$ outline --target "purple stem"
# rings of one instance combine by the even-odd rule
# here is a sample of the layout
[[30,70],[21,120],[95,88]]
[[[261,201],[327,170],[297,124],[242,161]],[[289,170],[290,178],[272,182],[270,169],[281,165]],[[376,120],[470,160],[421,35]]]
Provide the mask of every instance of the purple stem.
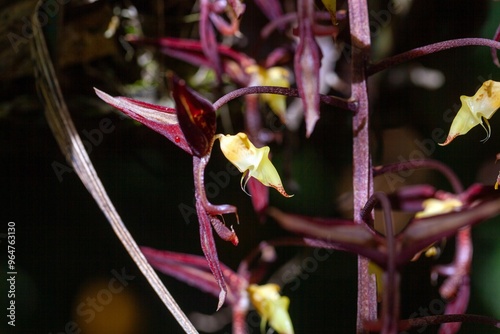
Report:
[[[354,115],[352,124],[353,134],[353,195],[354,220],[356,224],[365,224],[360,216],[361,210],[373,192],[373,179],[371,169],[371,160],[369,148],[369,104],[367,88],[366,63],[369,57],[371,44],[367,0],[350,0],[348,4],[349,19],[351,36],[351,42],[354,52],[352,52],[351,75],[352,80],[351,87],[351,99],[358,102],[358,112]],[[368,271],[368,260],[358,255],[358,291],[357,302],[358,308],[357,313],[356,334],[366,333],[363,326],[364,322],[377,319],[377,299],[373,282]]]
[[419,160],[413,160],[395,163],[381,166],[377,166],[373,168],[373,177],[379,176],[386,173],[397,173],[403,171],[423,168],[434,169],[442,173],[447,179],[452,186],[453,190],[456,194],[462,193],[464,191],[463,186],[459,179],[452,169],[446,165],[436,160],[428,159],[423,159]]
[[384,215],[385,231],[387,254],[387,263],[383,277],[384,283],[384,290],[382,308],[382,333],[396,334],[398,329],[399,307],[399,288],[400,276],[396,269],[396,248],[392,218],[392,209],[389,199],[386,194],[379,192],[375,192],[366,203],[365,207],[361,210],[362,218],[366,218],[371,219],[373,210],[377,203],[381,204]]
[[[424,328],[430,325],[439,325],[445,323],[459,322],[466,323],[473,323],[482,324],[495,327],[500,329],[500,320],[494,318],[481,315],[467,314],[450,314],[446,315],[439,315],[408,319],[399,321],[399,330],[404,331],[408,331],[413,329]],[[380,331],[381,325],[379,321],[375,321],[371,322],[367,322],[365,326],[369,331],[374,332]]]
[[369,76],[386,69],[417,58],[438,52],[454,48],[469,46],[486,46],[491,48],[500,49],[500,43],[493,40],[481,38],[465,38],[461,39],[455,39],[436,43],[413,49],[409,51],[382,60],[368,67],[366,74]]
[[[215,110],[219,109],[222,105],[226,104],[230,101],[245,95],[254,94],[271,94],[284,95],[290,97],[299,97],[298,89],[273,86],[252,86],[236,89],[223,96],[213,103],[213,106]],[[324,95],[320,95],[320,102],[344,109],[355,112],[358,107],[358,103],[356,102],[333,96]]]
[[[494,63],[497,67],[500,67],[500,62],[498,57],[497,50],[499,48],[491,48],[491,53],[492,59]],[[493,38],[496,41],[500,42],[500,23],[498,27]]]
[[495,327],[500,329],[500,320],[486,316],[470,314],[450,314],[446,315],[441,315],[431,316],[416,318],[400,321],[400,325],[404,330],[408,330],[416,328],[423,327],[430,325],[437,325],[445,323],[455,322],[468,323],[475,323],[487,325]]
[[[261,38],[264,39],[268,38],[271,33],[278,28],[286,24],[298,21],[298,15],[295,11],[291,13],[287,13],[271,21],[265,26],[261,29]],[[331,20],[331,16],[329,12],[322,11],[320,12],[315,12],[314,14],[315,20]],[[337,11],[336,16],[337,21],[346,20],[346,15],[345,11]]]

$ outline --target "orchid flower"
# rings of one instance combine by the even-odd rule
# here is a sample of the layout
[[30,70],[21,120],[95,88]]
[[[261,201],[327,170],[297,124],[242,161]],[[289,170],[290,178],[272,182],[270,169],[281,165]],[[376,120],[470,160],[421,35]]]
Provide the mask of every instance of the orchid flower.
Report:
[[[255,60],[245,54],[236,51],[227,46],[218,44],[217,50],[221,58],[223,71],[232,82],[241,87],[245,87],[265,85],[290,88],[289,71],[282,67],[274,65],[288,54],[282,50],[270,53],[265,62],[265,67],[259,66]],[[153,39],[132,37],[128,40],[137,45],[151,45],[159,48],[164,54],[197,66],[211,67],[211,62],[203,52],[201,41],[175,38],[165,38]],[[250,95],[245,95],[245,131],[257,147],[264,145],[261,134],[262,130],[262,120],[258,102],[259,98],[268,104],[272,111],[280,118],[281,122],[285,123],[286,96],[273,94],[261,94],[260,96]],[[247,178],[248,191],[252,197],[252,203],[255,211],[263,220],[269,201],[269,189],[254,178]]]
[[[247,73],[252,74],[254,79],[252,80],[251,85],[258,86],[276,86],[290,88],[290,72],[285,68],[276,66],[268,68],[267,69],[257,65],[246,67]],[[267,103],[271,109],[280,119],[282,123],[286,122],[285,114],[286,112],[286,96],[273,94],[262,94],[260,97],[263,101]]]
[[453,198],[448,198],[443,200],[434,198],[431,198],[426,200],[422,203],[424,210],[416,213],[415,218],[422,218],[434,216],[439,214],[443,214],[447,213],[452,212],[461,208],[463,204],[459,199]]
[[[273,187],[285,197],[291,197],[285,191],[278,173],[268,157],[270,149],[268,146],[257,148],[251,143],[246,134],[242,133],[235,135],[217,135],[216,138],[220,140],[221,149],[226,158],[237,167],[240,172],[244,173],[241,180],[242,188],[244,189],[249,178],[253,177],[266,186]],[[245,179],[245,184],[242,183]]]
[[262,319],[261,326],[261,332],[264,333],[266,322],[269,322],[269,325],[280,334],[293,334],[294,332],[291,320],[288,311],[290,301],[288,297],[279,295],[280,287],[276,284],[266,284],[260,286],[253,284],[248,287],[248,292],[250,296],[250,300]]
[[209,160],[214,140],[217,138],[221,140],[221,148],[228,159],[245,173],[243,177],[253,177],[264,185],[273,187],[286,197],[290,197],[285,191],[278,174],[268,157],[270,147],[255,148],[246,135],[241,133],[236,136],[215,135],[216,129],[216,115],[213,105],[186,85],[184,81],[170,74],[173,97],[176,103],[176,109],[151,104],[124,97],[112,97],[103,92],[96,89],[97,95],[106,102],[166,137],[193,157],[193,171],[195,187],[196,210],[200,226],[200,236],[201,246],[216,281],[220,289],[218,309],[223,305],[226,296],[227,290],[223,273],[220,267],[212,229],[224,240],[229,241],[236,246],[239,241],[237,236],[232,227],[227,227],[219,217],[224,214],[233,213],[237,216],[237,208],[231,205],[213,205],[207,198],[204,185],[204,171]]
[[[479,124],[486,130],[486,136],[483,142],[488,140],[491,134],[491,128],[488,121],[500,107],[500,83],[488,79],[479,89],[474,96],[470,97],[463,95],[460,97],[462,105],[452,123],[449,133],[445,142],[439,145],[443,146],[447,145],[457,137],[457,136],[466,134],[471,129]],[[486,125],[483,124],[483,120]]]

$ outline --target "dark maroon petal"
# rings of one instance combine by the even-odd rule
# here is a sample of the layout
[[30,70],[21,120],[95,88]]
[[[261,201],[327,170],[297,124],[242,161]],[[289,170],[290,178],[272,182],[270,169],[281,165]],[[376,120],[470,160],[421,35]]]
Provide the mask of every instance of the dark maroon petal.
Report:
[[256,213],[258,214],[261,219],[264,218],[265,211],[267,210],[269,202],[269,188],[264,185],[254,178],[250,178],[247,183],[247,188],[251,196],[252,204]]
[[118,109],[133,119],[143,124],[164,136],[191,155],[193,154],[191,149],[188,144],[179,124],[175,109],[163,106],[148,103],[124,97],[113,97],[97,89],[95,89],[96,94],[104,101],[109,104]]
[[202,250],[208,262],[208,265],[220,289],[218,297],[219,301],[218,302],[217,311],[221,308],[224,303],[227,292],[226,283],[222,272],[212,231],[212,228],[210,218],[203,207],[199,200],[196,203],[196,208],[199,222],[200,234],[200,239]]
[[205,155],[210,151],[216,128],[216,113],[211,103],[186,86],[185,82],[174,75],[172,77],[173,97],[176,103],[177,116],[180,127],[194,155],[200,157]]
[[[155,249],[147,247],[141,247],[141,250],[151,265],[156,269],[162,272],[212,295],[218,297],[220,292],[220,288],[215,279],[208,265],[207,258],[200,256]],[[220,267],[224,276],[228,283],[229,289],[232,293],[228,294],[228,302],[233,303],[235,297],[241,289],[246,287],[248,284],[244,278],[222,263],[220,263]]]
[[404,230],[397,237],[404,246],[398,257],[398,263],[404,263],[410,260],[417,253],[429,245],[446,237],[456,234],[459,229],[467,226],[471,226],[496,215],[500,214],[500,198],[493,199],[489,198],[481,202],[476,203],[471,207],[463,207],[462,211],[433,216],[428,218],[416,219],[412,220]]
[[364,224],[355,224],[352,220],[329,218],[310,217],[286,213],[272,207],[267,210],[268,215],[277,221],[281,227],[291,232],[305,237],[304,240],[310,239],[307,243],[314,247],[321,247],[337,249],[341,249],[359,254],[368,258],[379,264],[383,265],[386,261],[386,255],[381,252],[380,248],[384,243],[383,238],[370,229]]
[[[171,252],[157,250],[146,247],[141,247],[141,250],[150,264],[159,271],[197,288],[214,296],[218,297],[220,289],[211,272],[192,266],[188,264],[184,264],[182,259],[176,259],[176,254]],[[193,255],[179,254],[184,258],[189,256],[196,257]],[[198,257],[206,264],[206,259],[202,257]]]
[[214,28],[209,18],[211,12],[209,0],[201,0],[200,7],[201,5],[200,15],[199,30],[201,43],[203,52],[211,64],[211,67],[215,70],[217,77],[220,81],[222,74],[222,68],[220,56],[217,49],[217,41]]
[[[204,53],[201,42],[196,40],[173,38],[145,38],[129,37],[128,41],[135,45],[149,45],[158,47],[163,54],[197,66],[212,67],[212,63]],[[217,49],[222,61],[223,72],[228,75],[231,80],[241,86],[245,86],[249,84],[250,76],[245,70],[247,67],[255,64],[255,60],[242,53],[236,51],[225,45],[218,44]]]

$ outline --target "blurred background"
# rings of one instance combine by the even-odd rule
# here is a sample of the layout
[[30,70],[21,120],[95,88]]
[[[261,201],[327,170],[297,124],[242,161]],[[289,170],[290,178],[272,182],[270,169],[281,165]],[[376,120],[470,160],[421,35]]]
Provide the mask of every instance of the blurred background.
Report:
[[[16,327],[8,326],[4,315],[0,327],[1,333],[119,333],[181,333],[181,330],[129,258],[104,217],[74,172],[69,168],[52,135],[36,93],[29,44],[29,19],[36,0],[0,1],[0,163],[1,204],[0,208],[1,292],[7,295],[6,234],[8,221],[16,222]],[[193,186],[191,158],[160,135],[119,114],[95,96],[93,86],[113,95],[124,95],[156,103],[170,103],[164,79],[165,69],[190,79],[198,69],[162,55],[152,48],[133,48],[124,37],[127,33],[151,37],[168,36],[197,38],[198,16],[193,13],[194,1],[131,1],[52,1],[44,31],[66,102],[82,139],[86,141],[88,153],[116,208],[139,245],[201,255],[196,216],[181,208],[193,207]],[[435,144],[433,129],[448,131],[451,116],[459,109],[459,95],[473,95],[484,80],[500,80],[500,70],[492,64],[489,48],[469,47],[439,53],[380,73],[370,79],[374,164],[408,160],[422,142]],[[284,141],[271,144],[273,160],[294,197],[288,200],[271,190],[271,204],[285,211],[318,216],[340,216],[349,210],[351,143],[350,115],[342,111],[325,110],[311,138],[306,141],[304,127],[293,133],[277,127]],[[374,60],[437,41],[463,37],[492,37],[499,23],[500,1],[400,1],[397,15],[387,11],[395,2],[369,1]],[[356,308],[356,256],[335,251],[293,289],[285,285],[282,292],[291,298],[290,312],[296,333],[322,332],[353,333]],[[500,317],[500,221],[499,217],[473,228],[474,251],[470,313]],[[451,166],[466,186],[478,181],[493,185],[500,167],[493,164],[499,148],[500,116],[491,120],[492,136],[484,145],[480,141],[486,134],[478,127],[446,148],[429,146],[429,156]],[[237,205],[241,224],[234,226],[241,242],[238,248],[216,238],[220,260],[233,268],[261,241],[288,234],[270,220],[260,223],[252,208],[250,198],[240,190],[240,176],[236,176],[212,201]],[[449,239],[438,260],[425,258],[407,265],[403,274],[401,307],[403,318],[418,312],[441,313],[442,302],[428,275],[432,265],[451,261],[454,241]],[[235,47],[260,61],[272,50],[263,46],[284,43],[278,33],[264,44],[257,33],[267,20],[251,0],[246,2],[247,10],[241,22],[242,37]],[[165,275],[160,275],[186,314],[213,314],[216,308],[216,299]],[[291,259],[298,261],[312,255],[311,251],[292,247],[278,249],[277,269]],[[444,179],[429,172],[415,172],[404,184],[429,183],[450,191]],[[242,128],[241,101],[229,105],[234,133]],[[216,148],[206,173],[225,170],[227,162]],[[499,333],[495,329],[464,324],[461,333]],[[248,316],[252,334],[261,332],[256,314]],[[206,84],[199,89],[213,102],[217,97]],[[337,63],[339,76],[349,70],[347,61]],[[119,281],[116,293],[109,293],[110,283]],[[339,43],[349,38],[345,28],[338,37]],[[437,328],[428,328],[418,332],[435,333]],[[231,332],[228,324],[219,333]],[[288,9],[294,2],[282,1]],[[221,123],[218,132],[227,132]]]

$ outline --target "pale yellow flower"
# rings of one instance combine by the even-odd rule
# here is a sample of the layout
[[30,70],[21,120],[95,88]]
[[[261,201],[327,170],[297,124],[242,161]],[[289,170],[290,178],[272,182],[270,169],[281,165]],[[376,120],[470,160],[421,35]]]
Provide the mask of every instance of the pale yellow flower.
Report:
[[[251,176],[266,186],[272,187],[279,191],[284,197],[291,197],[285,191],[278,173],[268,156],[270,149],[268,146],[257,148],[251,143],[246,134],[242,133],[234,135],[219,135],[215,136],[220,140],[220,146],[223,153],[230,162],[237,167],[240,172],[244,173],[241,180],[243,189]],[[242,182],[246,179],[245,184]]]
[[[484,128],[487,134],[486,138],[482,141],[486,141],[491,136],[491,128],[488,121],[500,106],[500,83],[488,79],[479,89],[474,96],[470,97],[463,95],[460,97],[462,105],[453,121],[446,141],[439,145],[443,146],[448,144],[459,135],[465,134],[471,129],[479,124]],[[486,125],[483,124],[483,120]]]
[[440,214],[448,213],[460,208],[464,204],[460,200],[452,198],[442,200],[431,198],[424,201],[423,200],[423,204],[424,210],[416,213],[415,218],[424,218],[434,216]]
[[[463,204],[460,200],[452,198],[442,200],[431,198],[423,201],[424,210],[416,213],[415,218],[425,218],[441,214],[443,214],[455,211],[461,208]],[[438,257],[441,252],[440,248],[436,247],[434,242],[433,243],[415,255],[412,259],[412,261],[416,261],[423,252],[426,257]]]
[[273,328],[278,334],[293,334],[294,332],[292,323],[288,311],[289,304],[290,302],[288,297],[279,295],[280,287],[275,284],[266,284],[261,286],[253,284],[248,287],[248,291],[252,304],[255,308],[262,319],[261,328],[262,333],[264,333],[266,323],[269,322],[269,326]]
[[[257,65],[253,65],[246,68],[246,72],[253,75],[253,80],[252,85],[267,86],[273,86],[289,88],[290,86],[290,73],[285,67],[275,67],[265,68]],[[286,103],[286,96],[274,94],[261,94],[260,98],[269,105],[270,109],[280,118],[281,122],[285,123]]]

